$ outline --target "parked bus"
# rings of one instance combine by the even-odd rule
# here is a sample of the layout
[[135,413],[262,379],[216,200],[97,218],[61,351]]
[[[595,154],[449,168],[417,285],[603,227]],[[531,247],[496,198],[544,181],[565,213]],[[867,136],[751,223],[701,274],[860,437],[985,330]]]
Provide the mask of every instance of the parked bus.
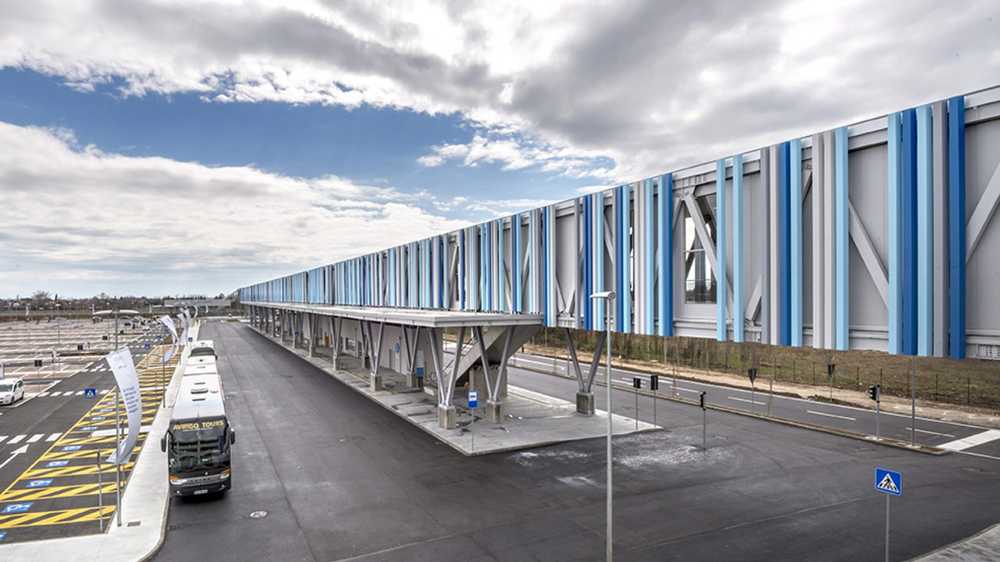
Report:
[[216,358],[216,354],[213,340],[199,340],[192,344],[189,356],[192,357],[209,356]]
[[212,494],[223,494],[231,488],[231,448],[235,441],[235,433],[226,414],[221,380],[218,374],[202,374],[183,377],[167,433],[161,440],[161,448],[167,455],[170,494],[176,496],[194,496]]

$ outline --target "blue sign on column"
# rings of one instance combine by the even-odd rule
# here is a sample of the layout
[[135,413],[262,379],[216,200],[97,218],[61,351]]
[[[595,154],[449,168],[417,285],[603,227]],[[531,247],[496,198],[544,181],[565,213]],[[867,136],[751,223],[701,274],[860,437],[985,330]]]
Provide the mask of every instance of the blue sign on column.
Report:
[[474,390],[470,390],[468,393],[468,406],[471,410],[478,406],[478,392]]
[[878,467],[875,471],[874,488],[881,493],[902,496],[902,477],[901,473]]
[[87,398],[96,398],[96,388],[95,388],[89,387],[91,388],[85,388],[84,391],[84,397]]

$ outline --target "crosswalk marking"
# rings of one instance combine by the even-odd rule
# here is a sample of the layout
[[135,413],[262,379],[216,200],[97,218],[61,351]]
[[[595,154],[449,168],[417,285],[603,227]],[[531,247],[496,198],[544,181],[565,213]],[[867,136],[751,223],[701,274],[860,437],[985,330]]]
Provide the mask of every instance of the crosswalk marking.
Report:
[[75,393],[76,396],[82,396],[84,392],[82,391],[84,390],[80,390]]
[[0,435],[0,444],[2,444],[4,440],[5,440],[7,436],[5,435]]
[[12,445],[18,443],[24,439],[25,439],[26,435],[23,434],[15,436],[8,441],[8,445]]
[[970,436],[952,441],[938,446],[940,448],[955,451],[962,451],[966,449],[978,446],[995,440],[1000,439],[1000,430],[987,430],[980,433]]
[[29,438],[28,437],[27,443],[34,443],[38,441],[43,437],[44,437],[44,434],[36,434]]
[[44,397],[49,395],[51,393],[48,391],[44,391],[40,393],[39,394],[38,396]]
[[62,434],[60,433],[52,433],[46,438],[46,442],[52,442],[57,440]]

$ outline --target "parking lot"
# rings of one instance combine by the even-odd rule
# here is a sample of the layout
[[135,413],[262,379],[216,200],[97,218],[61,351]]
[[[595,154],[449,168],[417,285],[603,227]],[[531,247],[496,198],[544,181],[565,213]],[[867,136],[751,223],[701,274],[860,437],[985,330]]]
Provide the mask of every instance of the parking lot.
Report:
[[[23,377],[28,391],[25,398],[0,409],[0,542],[11,542],[99,532],[114,516],[115,490],[115,467],[102,461],[113,450],[116,439],[114,377],[103,357],[112,347],[115,335],[105,328],[113,321],[95,324],[76,322],[53,339],[50,331],[28,326],[0,327],[0,347],[5,361],[13,359],[14,365],[6,368],[6,377]],[[139,372],[143,405],[142,424],[148,426],[160,405],[164,375],[169,376],[177,359],[161,366],[163,329],[151,323],[144,327],[123,329],[118,341],[130,348]],[[57,363],[44,362],[42,367],[17,364],[57,349]],[[75,353],[81,343],[88,354],[71,354],[72,360],[59,363],[59,352]],[[132,462],[123,465],[122,486],[127,484]],[[146,434],[142,431],[131,461],[140,453]],[[123,430],[125,417],[123,403],[120,408]]]

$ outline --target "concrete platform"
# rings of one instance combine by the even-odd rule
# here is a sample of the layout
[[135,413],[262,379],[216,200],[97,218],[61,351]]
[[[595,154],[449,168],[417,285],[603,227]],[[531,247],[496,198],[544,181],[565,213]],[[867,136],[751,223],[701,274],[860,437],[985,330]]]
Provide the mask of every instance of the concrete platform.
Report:
[[[577,415],[575,402],[512,386],[508,388],[509,395],[503,404],[503,423],[491,423],[486,420],[485,401],[481,394],[479,407],[474,412],[467,408],[467,391],[456,387],[454,400],[457,420],[456,429],[443,429],[438,424],[437,405],[433,389],[418,390],[405,387],[405,376],[385,369],[380,371],[384,389],[375,391],[370,390],[368,372],[358,363],[352,365],[352,358],[341,358],[341,369],[334,371],[329,357],[308,357],[306,350],[291,348],[257,331],[260,335],[280,345],[360,393],[465,455],[472,456],[537,447],[557,443],[602,437],[606,436],[607,414],[605,410],[597,410],[594,416]],[[616,414],[613,419],[614,436],[659,429],[656,425]],[[598,396],[598,405],[604,405],[604,396]]]

